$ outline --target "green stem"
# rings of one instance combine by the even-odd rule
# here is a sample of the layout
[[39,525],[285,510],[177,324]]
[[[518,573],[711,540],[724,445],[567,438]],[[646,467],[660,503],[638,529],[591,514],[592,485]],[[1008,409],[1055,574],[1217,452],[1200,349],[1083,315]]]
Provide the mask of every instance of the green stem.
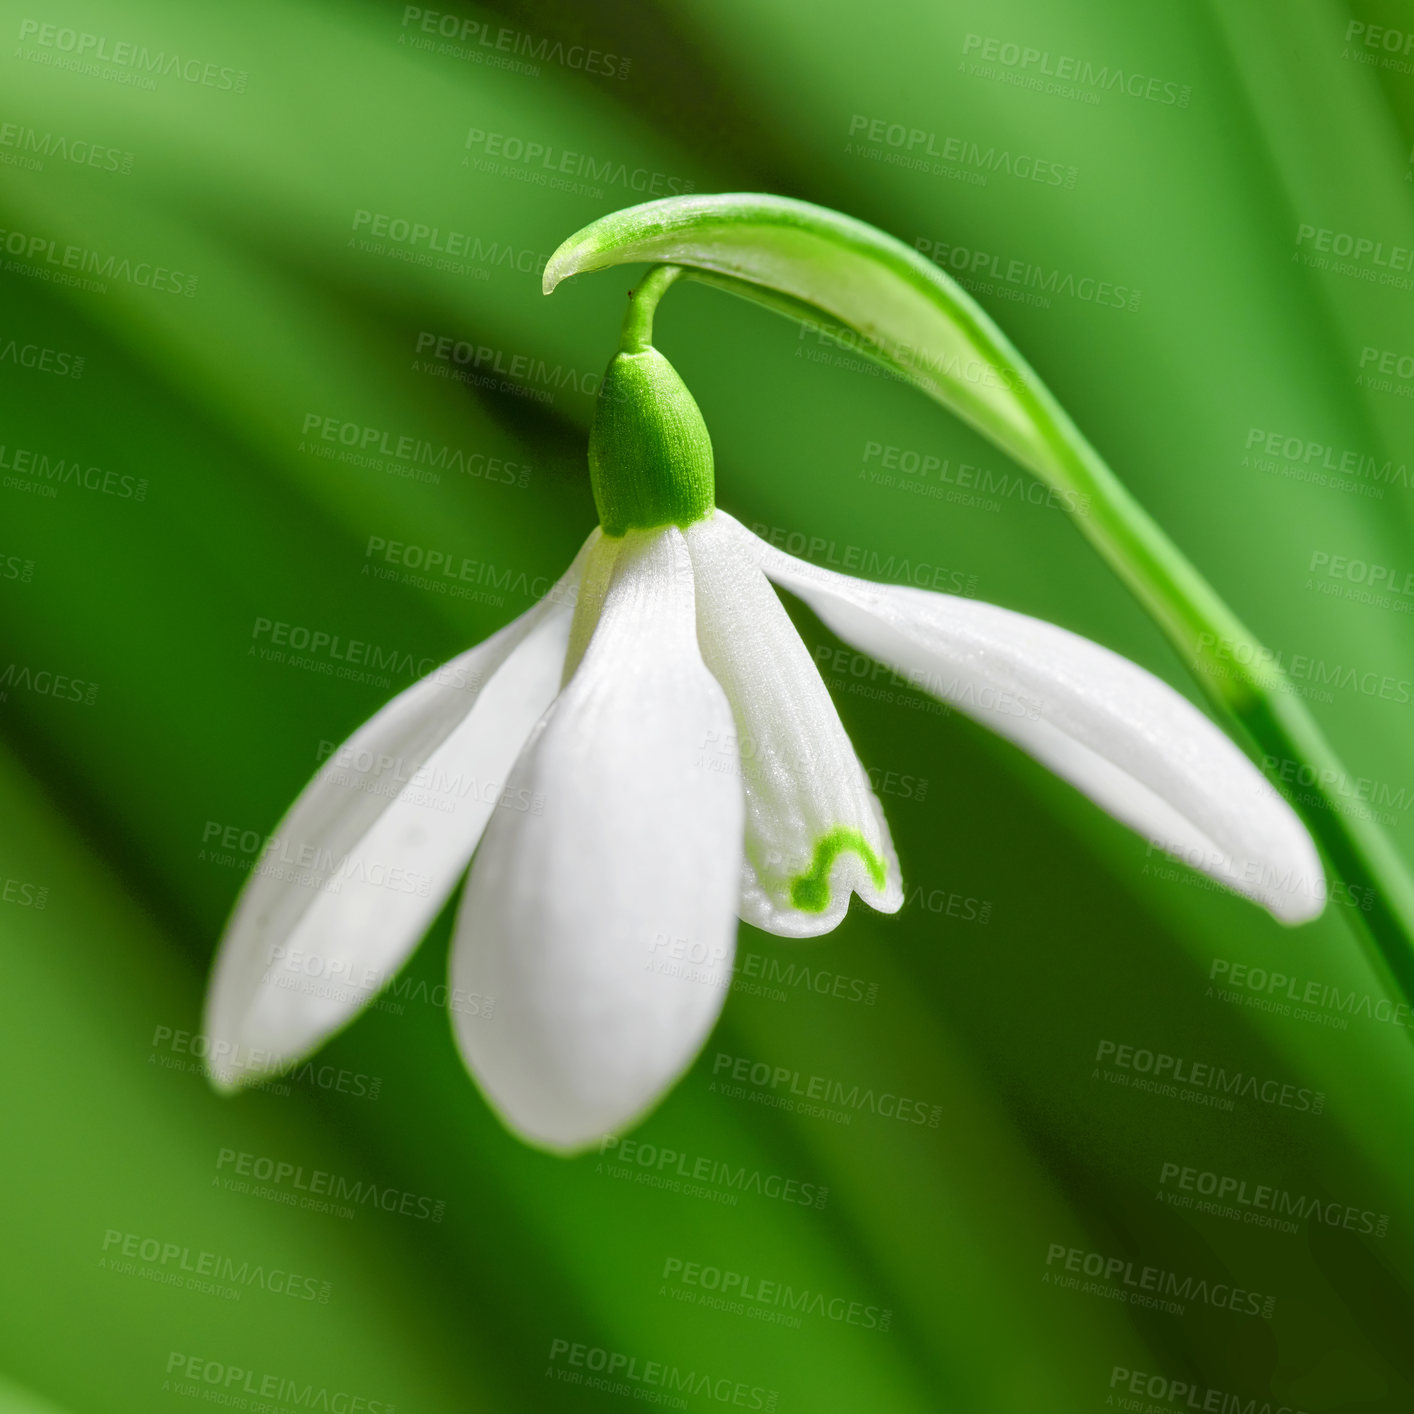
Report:
[[1345,803],[1329,786],[1346,778],[1343,767],[1304,705],[1289,696],[1263,695],[1240,718],[1254,739],[1272,755],[1312,766],[1317,782],[1301,789],[1294,803],[1321,844],[1342,885],[1330,889],[1331,899],[1356,914],[1404,998],[1414,1002],[1414,939],[1407,921],[1414,916],[1414,879],[1382,830],[1371,821],[1344,813]]
[[666,292],[685,272],[682,266],[664,264],[653,267],[631,293],[621,328],[620,351],[631,353],[643,352],[652,347],[653,320],[658,302]]

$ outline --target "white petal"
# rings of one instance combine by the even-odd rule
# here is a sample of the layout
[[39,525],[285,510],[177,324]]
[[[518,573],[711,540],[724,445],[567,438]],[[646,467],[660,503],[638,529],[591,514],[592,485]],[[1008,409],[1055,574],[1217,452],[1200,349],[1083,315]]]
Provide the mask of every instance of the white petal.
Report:
[[827,933],[843,919],[852,891],[879,911],[896,912],[903,900],[900,872],[883,812],[808,651],[762,571],[742,549],[737,527],[716,516],[686,531],[696,582],[698,636],[704,660],[725,691],[735,719],[736,740],[707,743],[704,764],[715,770],[739,769],[745,792],[746,818],[740,917],[755,926],[783,936],[804,937]]
[[460,1047],[473,1076],[512,1130],[550,1150],[573,1151],[637,1119],[690,1064],[718,1016],[731,977],[743,809],[739,780],[700,765],[704,740],[732,731],[730,709],[697,650],[691,563],[681,531],[671,529],[625,535],[597,627],[575,674],[537,728],[512,773],[512,786],[544,797],[544,813],[498,814],[478,850],[460,907],[452,964],[452,986],[495,999],[493,1020],[452,1012]]
[[562,676],[562,685],[570,681],[581,660],[597,626],[619,552],[624,544],[623,539],[600,534],[594,541],[582,561],[582,571]]
[[224,1088],[236,1088],[301,1058],[356,1015],[403,964],[457,883],[501,795],[511,766],[532,727],[558,689],[580,573],[597,530],[566,574],[543,600],[487,640],[447,663],[388,703],[329,758],[270,837],[232,915],[213,970],[204,1022],[213,1079]]
[[1160,679],[1111,651],[1056,626],[1000,607],[908,587],[879,585],[826,571],[775,550],[733,522],[736,531],[768,576],[799,594],[835,633],[928,692],[1008,738],[1159,847],[1260,903],[1282,922],[1298,923],[1319,915],[1326,887],[1315,846],[1295,813],[1233,742],[1194,706]]

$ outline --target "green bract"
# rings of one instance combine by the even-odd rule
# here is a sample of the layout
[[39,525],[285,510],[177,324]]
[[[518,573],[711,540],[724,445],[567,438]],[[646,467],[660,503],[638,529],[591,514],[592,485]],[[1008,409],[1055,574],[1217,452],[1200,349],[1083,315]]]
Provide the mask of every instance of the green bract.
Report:
[[710,515],[714,504],[713,454],[710,437],[695,400],[669,361],[652,346],[635,351],[621,351],[612,359],[602,381],[590,432],[588,453],[592,487],[602,527],[607,534],[620,537],[629,529],[650,529],[670,524],[684,527]]

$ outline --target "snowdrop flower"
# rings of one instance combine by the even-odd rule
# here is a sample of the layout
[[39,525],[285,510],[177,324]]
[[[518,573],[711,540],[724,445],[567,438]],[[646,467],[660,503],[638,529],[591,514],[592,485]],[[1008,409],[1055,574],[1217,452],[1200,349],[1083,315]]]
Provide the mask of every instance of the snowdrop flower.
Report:
[[350,1021],[397,972],[465,873],[445,998],[462,1056],[487,1099],[513,1132],[544,1148],[571,1153],[642,1117],[694,1060],[720,1012],[731,979],[737,919],[789,939],[813,938],[839,924],[853,894],[884,914],[899,910],[905,891],[885,817],[818,672],[771,584],[801,597],[840,638],[1015,743],[1111,814],[1289,923],[1321,911],[1321,870],[1307,832],[1237,747],[1188,701],[1144,669],[1066,630],[987,603],[833,574],[774,549],[715,506],[711,444],[694,400],[665,358],[629,325],[606,375],[590,437],[590,468],[600,521],[559,584],[527,613],[388,703],[329,760],[292,807],[239,901],[219,951],[204,1022],[215,1083],[230,1090],[294,1064]]

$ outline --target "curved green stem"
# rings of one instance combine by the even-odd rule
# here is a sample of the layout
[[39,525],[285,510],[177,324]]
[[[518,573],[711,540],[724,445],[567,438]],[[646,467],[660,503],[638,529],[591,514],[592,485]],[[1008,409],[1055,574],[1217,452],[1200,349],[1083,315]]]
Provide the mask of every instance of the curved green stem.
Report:
[[643,352],[652,346],[653,320],[658,302],[666,292],[685,272],[682,266],[663,264],[653,267],[634,290],[630,291],[629,302],[622,322],[620,338],[620,351],[631,353]]

